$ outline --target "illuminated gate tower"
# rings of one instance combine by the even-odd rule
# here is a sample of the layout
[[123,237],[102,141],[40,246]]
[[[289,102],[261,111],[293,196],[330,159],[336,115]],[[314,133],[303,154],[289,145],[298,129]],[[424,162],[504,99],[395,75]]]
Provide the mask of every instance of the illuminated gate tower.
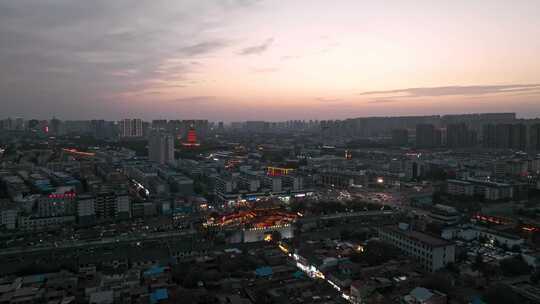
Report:
[[188,129],[187,138],[187,142],[183,142],[182,145],[185,147],[196,147],[200,146],[200,144],[197,140],[197,135],[193,125],[191,125],[189,131]]
[[274,167],[271,166],[267,167],[267,175],[270,176],[283,176],[291,174],[294,170],[295,169],[290,168]]

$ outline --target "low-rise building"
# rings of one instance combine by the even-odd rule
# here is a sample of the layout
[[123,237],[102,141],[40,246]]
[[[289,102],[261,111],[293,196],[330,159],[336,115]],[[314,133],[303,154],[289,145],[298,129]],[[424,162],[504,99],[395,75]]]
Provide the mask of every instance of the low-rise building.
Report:
[[447,304],[447,296],[440,292],[435,290],[431,290],[421,287],[416,287],[407,295],[402,298],[402,302],[405,304]]
[[474,186],[472,183],[462,180],[449,179],[448,181],[447,179],[447,193],[452,195],[461,196],[473,196],[474,194]]
[[442,268],[455,261],[455,245],[449,241],[420,232],[411,230],[408,224],[401,224],[398,226],[385,226],[378,229],[379,236],[382,240],[391,244],[398,248],[406,254],[416,259],[425,270],[432,272]]
[[429,214],[429,218],[434,222],[445,225],[453,225],[459,222],[461,217],[459,212],[453,207],[439,204],[432,207]]

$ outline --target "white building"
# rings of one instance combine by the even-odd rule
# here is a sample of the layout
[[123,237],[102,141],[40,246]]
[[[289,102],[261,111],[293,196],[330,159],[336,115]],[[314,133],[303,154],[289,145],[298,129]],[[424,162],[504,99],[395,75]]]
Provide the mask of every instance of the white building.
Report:
[[118,195],[116,201],[116,210],[117,216],[127,218],[131,217],[131,203],[130,199],[128,195]]
[[149,158],[150,160],[160,164],[164,164],[174,162],[174,137],[170,135],[166,134],[154,134],[149,141]]
[[409,294],[404,296],[401,303],[408,304],[443,304],[447,303],[447,297],[445,294],[435,290],[431,290],[421,287],[415,287]]
[[399,227],[393,226],[385,226],[378,229],[380,239],[391,244],[399,249],[406,254],[416,259],[422,266],[426,270],[432,272],[442,268],[455,261],[455,245],[449,241],[420,232],[410,230],[408,224],[400,224]]
[[96,217],[104,219],[107,218],[111,219],[114,218],[127,218],[131,217],[131,203],[128,195],[123,193],[107,192],[101,192],[96,195],[94,205]]
[[494,243],[497,243],[501,245],[505,245],[509,248],[516,246],[519,246],[525,243],[524,239],[514,235],[482,227],[470,225],[465,225],[458,228],[452,228],[443,230],[441,236],[445,239],[449,240],[454,239],[459,239],[467,241],[477,240],[481,238],[484,238]]
[[119,133],[120,137],[126,138],[135,137],[142,137],[143,135],[143,131],[142,120],[140,119],[123,119],[123,120],[119,122]]
[[18,227],[23,230],[40,230],[52,227],[56,227],[75,222],[75,216],[62,216],[42,218],[36,218],[29,216],[19,216],[18,221]]
[[93,196],[87,195],[85,196],[79,196],[77,203],[77,214],[78,220],[80,224],[85,224],[92,223],[96,220],[95,199]]
[[469,196],[478,195],[483,196],[487,200],[492,200],[509,199],[513,197],[513,189],[511,185],[503,183],[493,182],[485,180],[475,179],[470,178],[466,180],[447,180],[447,193],[454,195],[462,195]]

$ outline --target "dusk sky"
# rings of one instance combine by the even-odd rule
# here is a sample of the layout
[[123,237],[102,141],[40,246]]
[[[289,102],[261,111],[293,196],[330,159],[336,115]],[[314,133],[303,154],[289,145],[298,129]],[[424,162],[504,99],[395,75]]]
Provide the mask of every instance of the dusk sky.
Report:
[[129,1],[123,0],[0,0],[0,93],[1,113],[7,117],[81,119],[139,117],[145,119],[183,119],[196,118],[230,121],[237,120],[338,119],[365,116],[387,116],[510,111],[521,117],[540,117],[540,0],[425,0],[364,1],[360,0],[174,0]]

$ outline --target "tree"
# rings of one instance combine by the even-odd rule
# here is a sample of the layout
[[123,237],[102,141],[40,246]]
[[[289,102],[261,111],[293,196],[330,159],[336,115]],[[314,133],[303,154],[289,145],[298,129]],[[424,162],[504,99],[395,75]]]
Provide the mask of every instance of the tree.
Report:
[[472,267],[475,270],[481,270],[483,267],[484,263],[482,255],[480,252],[477,252],[477,255],[475,257],[475,261]]
[[352,234],[352,232],[350,230],[346,229],[342,229],[340,232],[340,237],[341,241],[349,240],[351,238]]
[[178,264],[172,267],[172,277],[175,282],[179,283],[183,282],[185,278],[189,273],[191,268],[190,264],[185,263],[179,264]]
[[426,278],[422,284],[424,287],[435,290],[440,291],[447,294],[451,291],[453,287],[453,283],[450,275],[442,273],[433,273]]
[[202,280],[201,272],[202,270],[201,269],[197,269],[191,268],[184,278],[182,285],[187,288],[193,288],[197,287],[197,283]]
[[467,260],[468,258],[467,250],[459,250],[457,253],[456,259],[458,262],[462,262]]
[[521,248],[520,246],[516,244],[517,245],[513,245],[510,250],[513,252],[517,252],[517,253],[521,252]]
[[500,284],[497,284],[490,287],[485,293],[483,298],[487,303],[492,304],[500,304],[517,303],[521,303],[519,295],[517,295],[504,285]]
[[511,258],[505,259],[499,262],[501,270],[505,276],[510,276],[510,277],[514,276],[525,275],[530,273],[530,268],[526,262],[520,257],[515,257]]
[[460,273],[460,269],[459,266],[454,263],[449,263],[446,268],[451,272],[457,275],[461,274]]

